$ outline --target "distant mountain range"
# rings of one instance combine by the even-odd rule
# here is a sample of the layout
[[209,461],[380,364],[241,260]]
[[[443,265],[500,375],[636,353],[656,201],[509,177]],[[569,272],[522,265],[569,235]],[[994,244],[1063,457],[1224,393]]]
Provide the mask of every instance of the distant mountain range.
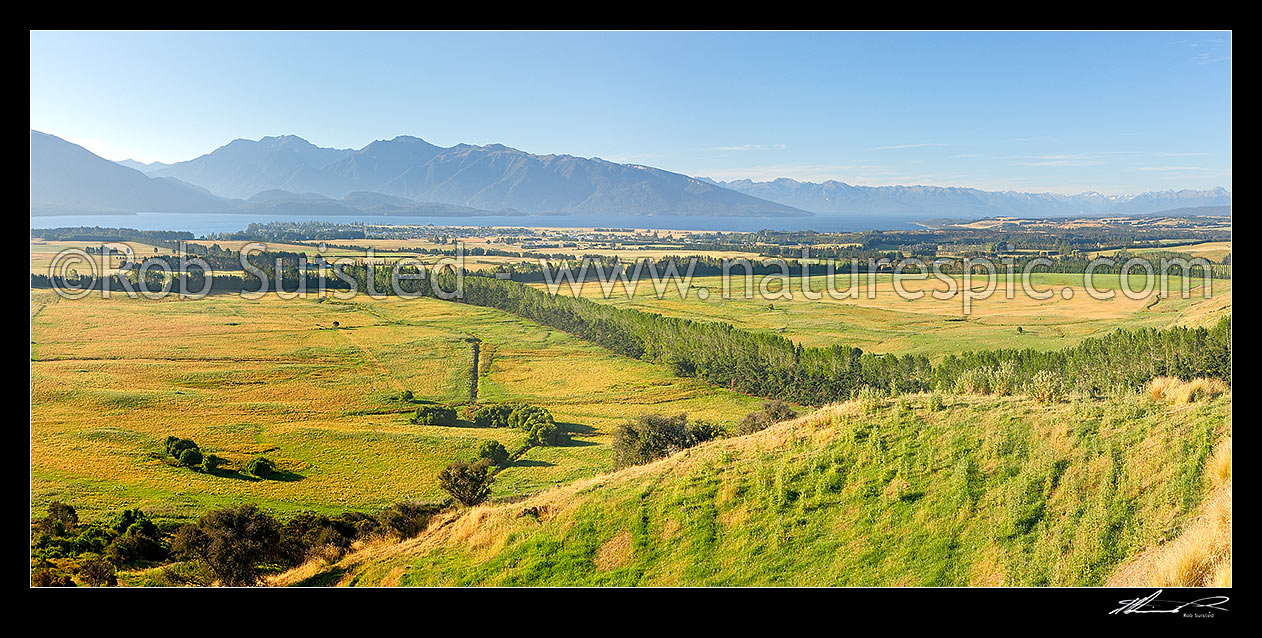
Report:
[[1064,195],[1046,193],[998,192],[956,187],[918,186],[855,186],[836,181],[814,183],[782,178],[764,182],[745,180],[722,182],[707,180],[712,184],[771,201],[822,214],[849,214],[882,215],[904,219],[922,219],[927,217],[966,218],[1001,216],[1032,217],[1050,217],[1109,214],[1144,214],[1179,208],[1231,205],[1231,194],[1224,189],[1150,192],[1132,196],[1112,196],[1095,193]]
[[32,214],[107,213],[146,211],[161,211],[179,213],[228,210],[232,203],[200,187],[171,178],[153,178],[133,169],[103,159],[82,148],[54,136],[32,131],[30,154],[30,193]]
[[612,215],[645,216],[802,217],[814,214],[872,216],[902,219],[971,218],[1001,215],[1036,217],[1110,213],[1143,214],[1167,209],[1230,205],[1230,194],[1223,189],[1149,193],[1127,197],[990,192],[967,188],[923,186],[862,187],[831,181],[819,184],[792,180],[715,182],[649,167],[566,155],[536,155],[501,145],[440,147],[410,135],[372,142],[360,150],[322,148],[294,135],[236,140],[206,155],[173,164],[108,161],[55,136],[31,130],[31,214],[140,212],[219,212],[328,215],[482,216],[491,215]]

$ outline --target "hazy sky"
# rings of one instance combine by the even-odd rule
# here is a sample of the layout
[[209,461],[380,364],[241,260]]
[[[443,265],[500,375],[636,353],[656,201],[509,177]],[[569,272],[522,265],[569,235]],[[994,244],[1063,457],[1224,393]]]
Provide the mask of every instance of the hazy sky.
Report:
[[439,145],[500,143],[531,152],[594,156],[716,178],[835,180],[864,185],[925,184],[1034,191],[1126,193],[1153,190],[1231,186],[1231,41],[1229,33],[380,33],[149,33],[37,33],[31,33],[31,128],[63,137],[108,158],[171,162],[193,158],[235,139],[294,133],[320,146],[359,148],[371,141],[409,133]]

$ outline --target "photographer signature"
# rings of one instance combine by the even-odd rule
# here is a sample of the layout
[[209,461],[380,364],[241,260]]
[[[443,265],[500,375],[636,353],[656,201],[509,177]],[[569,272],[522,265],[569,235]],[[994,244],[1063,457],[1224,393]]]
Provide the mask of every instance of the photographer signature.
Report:
[[1190,608],[1223,611],[1227,611],[1227,608],[1220,606],[1230,599],[1225,596],[1211,596],[1188,602],[1157,599],[1163,590],[1159,590],[1146,597],[1119,601],[1121,606],[1108,613],[1113,614],[1152,613],[1178,613]]

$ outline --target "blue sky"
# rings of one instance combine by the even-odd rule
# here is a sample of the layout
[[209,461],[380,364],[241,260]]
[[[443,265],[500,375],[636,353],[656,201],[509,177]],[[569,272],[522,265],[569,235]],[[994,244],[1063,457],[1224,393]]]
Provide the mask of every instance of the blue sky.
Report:
[[724,33],[702,32],[594,33],[300,33],[125,33],[31,33],[31,128],[72,140],[107,158],[170,162],[193,158],[235,139],[294,133],[324,147],[359,148],[371,141],[408,133],[440,145],[501,143],[535,153],[561,153],[643,164],[714,179],[832,179],[863,185],[926,184],[1026,191],[1122,193],[1231,185],[1231,33],[1137,32]]

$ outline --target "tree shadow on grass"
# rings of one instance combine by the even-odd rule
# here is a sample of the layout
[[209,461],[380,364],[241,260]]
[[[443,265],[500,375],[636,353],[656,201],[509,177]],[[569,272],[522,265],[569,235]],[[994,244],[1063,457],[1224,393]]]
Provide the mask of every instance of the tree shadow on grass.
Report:
[[599,445],[599,444],[593,441],[577,439],[572,437],[565,443],[554,447],[587,447]]
[[565,422],[557,422],[557,426],[568,434],[591,435],[596,433],[596,429],[589,425]]
[[555,464],[547,461],[522,459],[519,459],[511,464],[510,467],[550,467],[555,466]]
[[341,580],[347,571],[343,568],[337,567],[325,572],[319,573],[293,584],[296,587],[332,587],[337,585]]
[[205,473],[222,478],[226,478],[251,482],[269,481],[284,482],[297,482],[305,479],[305,476],[292,472],[284,470],[277,470],[266,477],[259,477],[242,472],[238,470],[219,468]]

